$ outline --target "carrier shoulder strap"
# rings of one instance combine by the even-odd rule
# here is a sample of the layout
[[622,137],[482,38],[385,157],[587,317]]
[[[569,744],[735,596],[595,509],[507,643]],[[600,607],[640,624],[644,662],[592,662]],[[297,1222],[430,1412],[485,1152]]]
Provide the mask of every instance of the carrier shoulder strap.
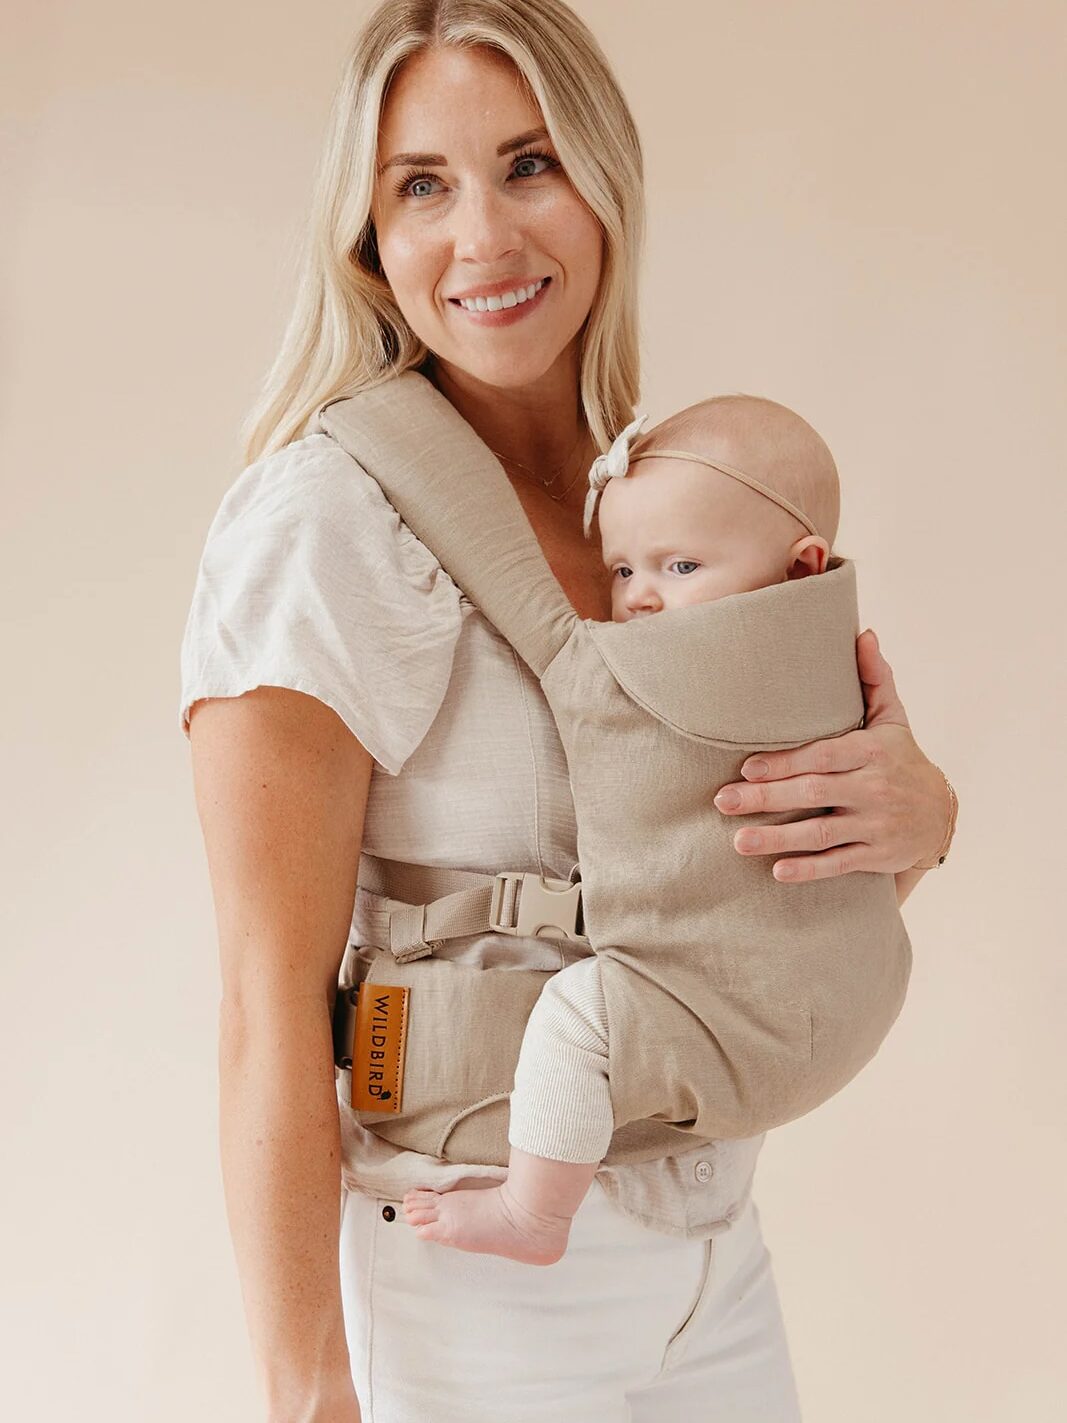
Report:
[[376,386],[326,403],[318,411],[319,427],[334,438],[379,485],[408,527],[430,550],[447,573],[540,677],[567,639],[578,616],[552,572],[503,467],[463,417],[424,375],[412,370]]

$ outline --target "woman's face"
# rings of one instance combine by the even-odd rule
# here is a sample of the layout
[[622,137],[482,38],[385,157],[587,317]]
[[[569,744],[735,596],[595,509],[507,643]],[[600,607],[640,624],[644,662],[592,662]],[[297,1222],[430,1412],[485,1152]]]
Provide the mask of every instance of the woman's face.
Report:
[[384,106],[379,135],[378,174],[372,212],[382,266],[402,313],[418,337],[442,361],[488,385],[516,390],[539,380],[570,352],[591,308],[601,275],[602,236],[599,224],[572,187],[549,140],[540,111],[527,96],[511,62],[488,50],[446,48],[420,51],[395,76]]

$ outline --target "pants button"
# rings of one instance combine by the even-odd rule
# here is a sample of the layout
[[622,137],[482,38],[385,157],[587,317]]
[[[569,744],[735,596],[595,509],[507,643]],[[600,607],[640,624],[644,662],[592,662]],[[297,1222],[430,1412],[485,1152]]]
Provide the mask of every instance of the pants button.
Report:
[[382,1210],[382,1217],[387,1222],[393,1222],[396,1217],[396,1213],[395,1208],[391,1205],[385,1205]]
[[694,1173],[697,1181],[702,1184],[707,1183],[712,1177],[712,1168],[709,1162],[703,1160],[696,1163]]

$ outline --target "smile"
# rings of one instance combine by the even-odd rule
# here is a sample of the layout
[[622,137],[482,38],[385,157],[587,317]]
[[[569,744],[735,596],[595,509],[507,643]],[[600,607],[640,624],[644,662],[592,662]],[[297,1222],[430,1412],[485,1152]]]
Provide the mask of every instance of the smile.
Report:
[[448,299],[450,304],[477,318],[480,325],[502,325],[525,316],[543,301],[543,294],[552,279],[545,278],[532,283],[506,291],[489,295],[478,295]]

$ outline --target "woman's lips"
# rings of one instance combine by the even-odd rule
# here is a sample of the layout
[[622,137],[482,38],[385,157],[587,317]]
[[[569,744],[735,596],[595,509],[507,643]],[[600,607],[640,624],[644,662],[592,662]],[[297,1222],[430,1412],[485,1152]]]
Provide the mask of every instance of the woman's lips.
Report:
[[491,327],[509,326],[522,320],[542,305],[551,288],[552,278],[545,278],[541,289],[531,298],[510,308],[503,308],[498,311],[471,311],[457,299],[449,298],[449,305],[462,317],[480,326]]

